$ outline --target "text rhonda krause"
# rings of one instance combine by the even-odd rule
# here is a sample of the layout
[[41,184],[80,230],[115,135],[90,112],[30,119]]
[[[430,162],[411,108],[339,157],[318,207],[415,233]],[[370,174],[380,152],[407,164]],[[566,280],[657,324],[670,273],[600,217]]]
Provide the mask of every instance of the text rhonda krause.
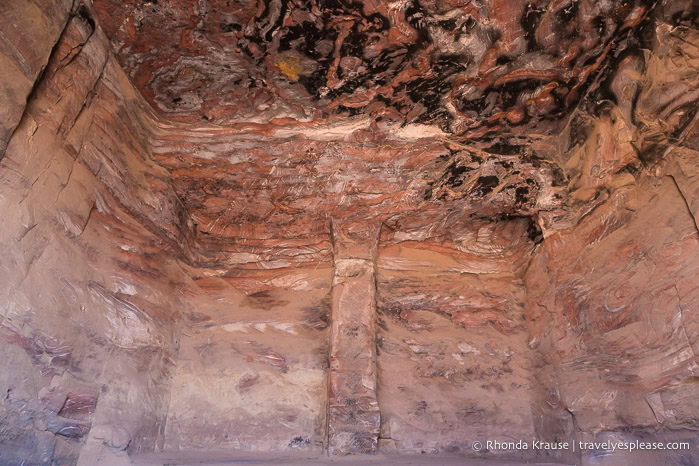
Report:
[[621,450],[625,451],[644,450],[689,450],[689,442],[647,442],[636,440],[637,441],[617,442],[610,441],[598,442],[586,442],[582,441],[574,442],[548,442],[537,440],[529,442],[521,440],[519,441],[503,442],[495,440],[488,440],[485,447],[489,450],[577,450],[614,451]]

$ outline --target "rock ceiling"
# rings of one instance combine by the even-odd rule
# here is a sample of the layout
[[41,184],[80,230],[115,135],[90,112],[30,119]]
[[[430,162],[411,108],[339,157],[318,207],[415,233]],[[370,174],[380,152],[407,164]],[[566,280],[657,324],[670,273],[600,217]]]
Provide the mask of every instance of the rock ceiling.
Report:
[[[124,71],[166,123],[162,135],[152,138],[154,157],[169,173],[189,223],[197,263],[211,263],[232,255],[257,263],[288,264],[289,254],[304,263],[328,255],[328,218],[340,219],[354,231],[370,229],[373,222],[385,224],[400,240],[435,240],[455,247],[486,223],[527,218],[529,239],[537,241],[546,230],[571,227],[578,217],[606,198],[600,186],[619,173],[639,168],[638,152],[651,152],[649,142],[627,140],[624,131],[637,125],[638,108],[646,50],[652,48],[656,18],[678,23],[694,16],[689,2],[650,3],[644,0],[433,1],[253,0],[152,0],[148,1],[94,0],[95,10]],[[597,175],[581,177],[576,165],[565,166],[578,147],[611,155],[610,166],[599,166]],[[601,116],[611,114],[610,124],[594,141],[589,138]],[[644,134],[655,123],[643,122]]]
[[646,0],[450,0],[446,1],[424,0],[270,0],[148,0],[144,1],[94,0],[101,22],[125,70],[154,107],[171,119],[206,120],[221,124],[289,119],[305,122],[369,115],[373,126],[413,123],[428,124],[448,134],[478,138],[490,134],[525,134],[535,128],[539,132],[554,131],[594,83],[602,81],[606,70],[640,44],[640,26],[654,5]]

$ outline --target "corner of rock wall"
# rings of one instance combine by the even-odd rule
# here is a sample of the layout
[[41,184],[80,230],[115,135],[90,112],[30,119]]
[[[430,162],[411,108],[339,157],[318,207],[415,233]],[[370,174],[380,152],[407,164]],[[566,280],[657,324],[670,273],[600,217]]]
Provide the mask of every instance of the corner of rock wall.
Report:
[[149,160],[149,128],[153,118],[111,56],[109,42],[97,26],[89,6],[62,0],[47,2],[10,0],[0,6],[4,19],[0,33],[0,98],[0,209],[4,214],[0,230],[0,437],[0,463],[67,464],[94,464],[99,455],[123,456],[125,451],[150,451],[162,437],[169,398],[167,382],[171,376],[177,337],[176,318],[186,305],[186,290],[191,285],[174,258],[180,257],[188,224],[164,170]]
[[699,33],[695,28],[672,27],[660,16],[653,25],[653,49],[622,57],[619,71],[600,85],[600,98],[593,106],[581,107],[560,139],[560,156],[569,184],[568,214],[539,219],[546,238],[535,252],[524,279],[528,295],[526,309],[530,327],[529,346],[538,352],[540,362],[535,369],[540,386],[539,399],[534,407],[538,436],[549,441],[688,441],[691,449],[656,450],[639,452],[609,451],[602,448],[552,454],[587,464],[690,464],[696,460],[699,387],[696,383],[699,345],[699,321],[693,311],[699,303],[696,270],[699,259],[699,233],[696,220],[699,192],[699,168],[697,103],[699,62],[695,54]]

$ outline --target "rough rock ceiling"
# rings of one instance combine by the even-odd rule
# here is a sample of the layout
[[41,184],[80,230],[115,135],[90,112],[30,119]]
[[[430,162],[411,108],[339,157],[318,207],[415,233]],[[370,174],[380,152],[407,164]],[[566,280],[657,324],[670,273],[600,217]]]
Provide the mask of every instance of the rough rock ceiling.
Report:
[[[193,262],[208,264],[235,257],[253,267],[272,267],[291,262],[309,263],[329,259],[328,218],[341,219],[346,228],[356,233],[370,229],[371,224],[384,223],[388,229],[383,233],[400,241],[435,239],[454,248],[475,238],[479,229],[499,219],[534,216],[540,209],[557,207],[563,199],[556,197],[555,174],[550,166],[514,156],[495,155],[442,141],[427,140],[413,143],[372,144],[320,141],[256,141],[247,139],[258,134],[200,134],[194,141],[173,140],[157,143],[155,159],[172,173],[174,188],[193,221],[194,251],[200,253]],[[538,235],[538,228],[532,224],[531,239]]]
[[203,119],[218,123],[262,122],[286,118],[305,122],[359,115],[370,116],[373,126],[413,123],[429,124],[449,134],[478,137],[495,132],[502,134],[555,131],[593,83],[599,83],[610,65],[623,59],[640,42],[640,26],[655,3],[644,0],[445,0],[352,1],[346,0],[152,0],[144,1],[94,0],[101,22],[130,78],[156,108],[169,117],[190,120]]
[[[670,21],[696,17],[691,2],[562,0],[548,1],[444,1],[407,0],[394,2],[325,0],[311,1],[157,0],[147,1],[93,0],[99,20],[130,79],[156,109],[177,127],[177,135],[153,138],[153,157],[169,171],[187,224],[192,264],[234,263],[270,267],[328,259],[328,217],[338,220],[355,233],[381,222],[400,240],[434,240],[455,249],[487,223],[520,218],[529,219],[528,238],[538,241],[542,229],[571,226],[569,220],[586,210],[573,207],[567,186],[577,174],[566,167],[566,152],[586,139],[605,102],[617,102],[620,117],[632,125],[645,59],[643,50],[652,46],[654,15]],[[599,179],[637,163],[636,149],[628,143],[612,168],[600,168]],[[597,138],[600,148],[615,136],[606,133]],[[639,143],[638,150],[649,152],[648,141]]]

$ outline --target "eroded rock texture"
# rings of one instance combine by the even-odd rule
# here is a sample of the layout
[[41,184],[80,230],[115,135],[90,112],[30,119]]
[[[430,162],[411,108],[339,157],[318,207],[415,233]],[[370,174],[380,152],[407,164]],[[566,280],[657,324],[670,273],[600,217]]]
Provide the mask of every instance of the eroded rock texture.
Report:
[[[570,174],[571,208],[576,220],[553,220],[526,273],[527,313],[533,328],[529,345],[543,356],[537,373],[545,388],[543,414],[558,420],[542,427],[548,436],[560,436],[575,429],[588,436],[603,430],[624,430],[631,426],[653,433],[665,427],[679,429],[696,427],[696,401],[697,341],[697,320],[686,310],[695,308],[698,297],[696,279],[698,229],[696,218],[697,121],[695,104],[687,105],[687,96],[668,91],[676,87],[692,94],[697,79],[696,30],[678,30],[664,24],[656,26],[655,53],[628,58],[610,85],[619,94],[636,89],[636,105],[605,106],[594,120],[584,111],[578,116],[588,138],[576,144],[575,118],[560,142],[573,148],[567,152],[566,170]],[[641,65],[647,70],[643,79],[633,79]],[[689,68],[681,70],[674,65],[680,61]],[[679,454],[672,461],[688,461]]]
[[523,312],[525,290],[521,278],[522,266],[533,245],[526,235],[527,221],[520,220],[497,224],[480,223],[462,230],[462,237],[452,244],[436,235],[426,241],[400,241],[400,230],[385,236],[378,263],[379,277],[378,283],[381,330],[378,343],[380,377],[379,390],[382,419],[382,435],[388,447],[413,453],[449,451],[469,452],[472,441],[479,438],[498,440],[529,437],[534,428],[531,406],[534,393],[527,343],[527,327]]
[[[394,2],[323,0],[299,1],[273,0],[268,2],[215,0],[192,2],[173,0],[130,2],[99,0],[95,2],[123,66],[155,107],[171,117],[222,122],[250,121],[265,122],[279,117],[302,121],[360,114],[370,116],[373,123],[430,123],[449,133],[470,136],[524,134],[536,127],[539,131],[555,130],[603,71],[626,50],[639,45],[641,25],[655,6],[646,1],[600,2],[583,0],[567,1],[400,1]],[[677,2],[667,12],[679,19],[691,6]]]
[[[0,326],[2,332],[0,457],[3,464],[73,464],[84,444],[107,442],[115,451],[152,449],[165,423],[169,378],[175,341],[173,309],[183,306],[188,278],[168,255],[179,234],[174,223],[159,220],[172,218],[174,197],[165,170],[151,162],[142,125],[150,123],[150,114],[111,57],[105,39],[87,10],[56,2],[49,8],[25,1],[2,4],[10,16],[3,24],[3,41],[9,48],[3,49],[3,59],[17,62],[18,68],[4,68],[2,95],[17,101],[17,106],[6,106],[13,114],[1,123],[6,134],[12,134],[1,162],[2,208],[2,315]],[[35,82],[25,108],[25,94],[13,94],[12,86],[37,74],[34,70],[43,70],[43,78]],[[38,30],[30,42],[10,34],[26,34]]]
[[[699,178],[699,37],[696,4],[683,1],[397,1],[224,1],[8,0],[0,6],[0,246],[0,464],[128,464],[156,454],[203,451],[323,454],[449,454],[590,464],[695,464],[699,426],[697,289]],[[472,441],[558,441],[617,440],[686,441],[689,449],[645,452],[586,450],[472,451]]]

